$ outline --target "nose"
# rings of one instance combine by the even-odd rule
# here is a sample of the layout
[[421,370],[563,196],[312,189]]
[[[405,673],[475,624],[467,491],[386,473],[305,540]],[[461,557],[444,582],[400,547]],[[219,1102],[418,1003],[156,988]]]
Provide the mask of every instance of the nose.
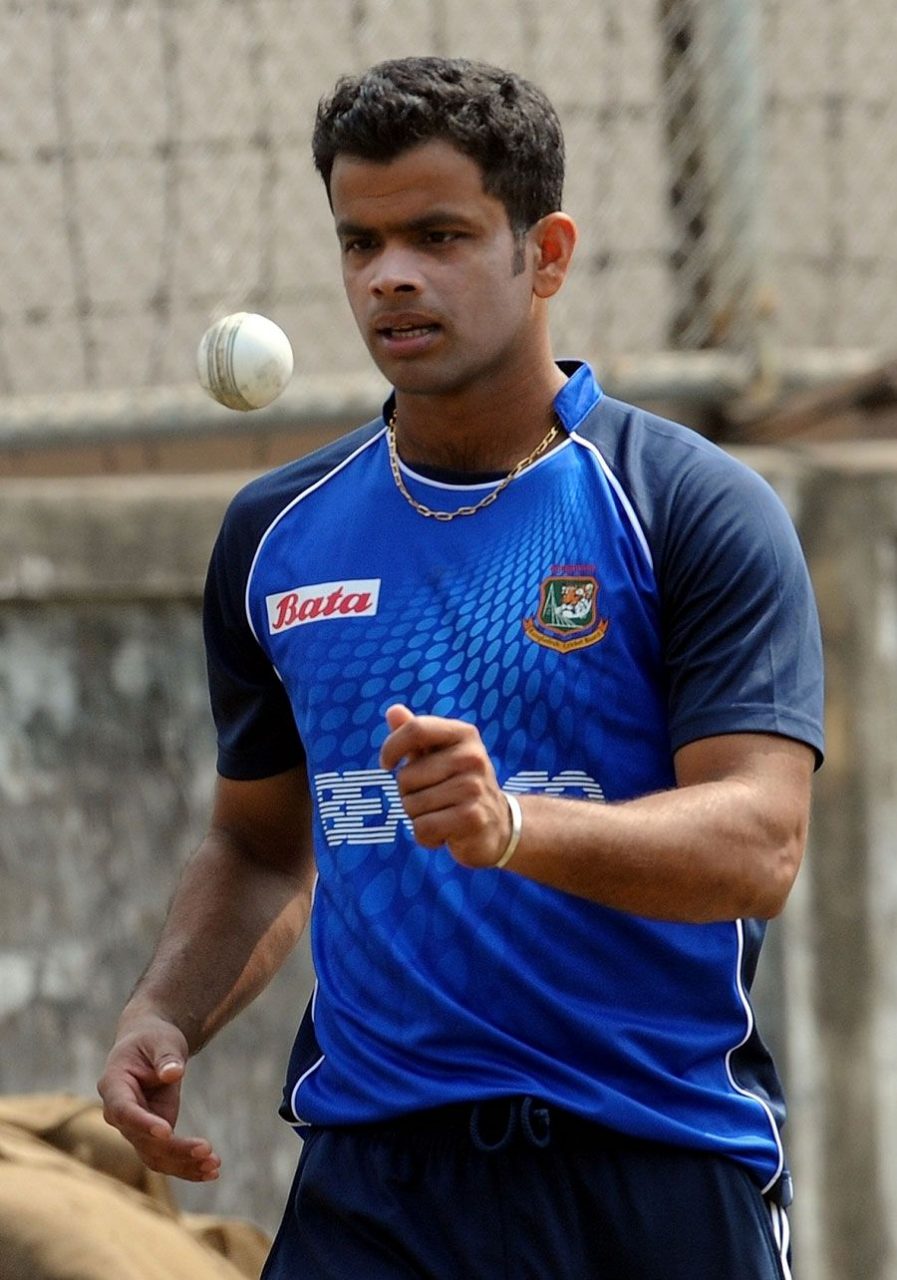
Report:
[[408,249],[398,246],[386,246],[376,257],[369,280],[369,290],[375,297],[387,297],[399,294],[404,295],[420,293],[421,282],[414,255]]

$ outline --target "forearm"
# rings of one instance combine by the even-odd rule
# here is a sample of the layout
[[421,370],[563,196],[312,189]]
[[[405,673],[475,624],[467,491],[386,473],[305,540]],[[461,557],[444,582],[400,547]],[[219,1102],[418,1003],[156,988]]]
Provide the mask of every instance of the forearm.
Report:
[[[805,844],[814,754],[804,743],[776,735],[746,733],[715,736],[686,744],[674,754],[677,788],[611,805],[531,795],[521,796],[522,836],[506,870],[610,907],[640,915],[686,922],[772,916],[781,910],[799,866]],[[382,767],[396,769],[402,802],[421,846],[434,849],[444,844],[460,864],[475,869],[500,865],[512,830],[510,809],[478,730],[465,722],[415,715],[399,703],[386,711],[390,731],[381,748]]]
[[262,990],[292,949],[305,926],[309,914],[311,894],[309,874],[287,872],[258,862],[241,849],[238,842],[222,832],[210,832],[189,864],[176,891],[154,957],[123,1012],[119,1026],[121,1033],[147,1012],[156,1013],[178,1026],[193,1054]]
[[771,817],[762,804],[762,794],[743,781],[727,780],[682,787],[619,804],[601,804],[533,796],[520,797],[524,820],[521,841],[508,869],[537,881],[617,909],[644,916],[689,922],[772,916],[781,910],[800,862],[805,836],[804,823]]

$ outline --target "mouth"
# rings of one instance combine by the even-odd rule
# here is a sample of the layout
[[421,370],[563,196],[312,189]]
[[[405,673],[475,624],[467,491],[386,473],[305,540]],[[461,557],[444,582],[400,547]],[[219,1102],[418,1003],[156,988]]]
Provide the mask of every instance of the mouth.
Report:
[[378,326],[377,333],[387,339],[412,339],[422,337],[434,332],[439,328],[436,324],[400,324],[396,325]]
[[393,317],[382,316],[374,323],[375,340],[393,356],[412,356],[427,352],[441,330],[441,325],[421,315],[398,315]]

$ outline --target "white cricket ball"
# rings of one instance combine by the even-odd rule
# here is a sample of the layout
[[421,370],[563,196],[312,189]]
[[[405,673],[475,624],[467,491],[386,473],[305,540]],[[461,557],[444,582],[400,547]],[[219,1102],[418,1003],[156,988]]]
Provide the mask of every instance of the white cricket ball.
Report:
[[197,366],[200,384],[215,400],[232,409],[246,411],[265,407],[274,401],[284,390],[292,375],[294,364],[292,349],[288,338],[281,328],[268,318],[254,313],[238,312],[227,316],[210,326],[201,339],[197,355]]

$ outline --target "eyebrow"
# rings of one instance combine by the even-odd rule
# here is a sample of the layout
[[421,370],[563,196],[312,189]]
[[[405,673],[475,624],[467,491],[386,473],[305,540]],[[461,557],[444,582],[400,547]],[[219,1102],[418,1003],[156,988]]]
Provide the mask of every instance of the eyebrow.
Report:
[[[388,227],[391,231],[421,231],[448,224],[462,225],[468,227],[474,225],[472,220],[458,211],[447,208],[436,208],[420,216]],[[336,227],[337,235],[342,238],[375,234],[382,229],[342,220]]]

